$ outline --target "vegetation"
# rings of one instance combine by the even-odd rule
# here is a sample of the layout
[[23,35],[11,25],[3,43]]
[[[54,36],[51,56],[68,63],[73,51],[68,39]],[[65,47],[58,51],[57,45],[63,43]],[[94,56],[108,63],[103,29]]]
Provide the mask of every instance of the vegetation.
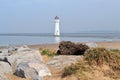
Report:
[[68,75],[75,74],[79,68],[78,67],[77,65],[72,64],[71,66],[67,67],[64,68],[64,72],[62,76],[63,77],[64,77]]
[[[95,74],[96,69],[97,70],[102,73],[105,75],[103,76],[108,76],[114,79],[120,79],[119,74],[120,76],[120,50],[108,50],[104,48],[91,48],[93,49],[89,49],[87,52],[86,50],[83,61],[79,61],[75,64],[70,65],[72,66],[66,67],[63,71],[63,75],[65,76],[72,75],[76,75],[78,76],[80,80],[88,80],[87,77],[89,73],[90,75]],[[104,66],[108,67],[106,68],[108,69],[103,69],[105,68]]]
[[48,49],[39,49],[41,53],[41,55],[46,55],[50,57],[52,57],[56,55],[56,53],[55,52]]
[[111,56],[110,53],[107,49],[103,48],[93,48],[89,50],[88,50],[85,55],[85,60],[87,60],[90,65],[94,65],[93,64],[101,66],[102,64],[106,64],[110,62],[111,62],[112,58],[112,54]]

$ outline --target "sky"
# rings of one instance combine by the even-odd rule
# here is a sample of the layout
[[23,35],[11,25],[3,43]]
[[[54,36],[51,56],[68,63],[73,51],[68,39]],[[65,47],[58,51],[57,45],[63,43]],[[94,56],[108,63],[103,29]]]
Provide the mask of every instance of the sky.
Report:
[[54,18],[55,16],[59,16],[60,20],[60,31],[63,33],[75,33],[85,31],[120,31],[120,0],[0,0],[0,33],[53,33],[54,31]]

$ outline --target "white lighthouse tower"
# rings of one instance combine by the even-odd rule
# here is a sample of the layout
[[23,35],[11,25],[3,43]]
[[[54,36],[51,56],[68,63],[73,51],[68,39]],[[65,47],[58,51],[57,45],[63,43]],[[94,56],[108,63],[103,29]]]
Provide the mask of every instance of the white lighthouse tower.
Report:
[[58,37],[59,36],[60,36],[59,23],[59,17],[57,15],[55,18],[55,30],[54,35]]

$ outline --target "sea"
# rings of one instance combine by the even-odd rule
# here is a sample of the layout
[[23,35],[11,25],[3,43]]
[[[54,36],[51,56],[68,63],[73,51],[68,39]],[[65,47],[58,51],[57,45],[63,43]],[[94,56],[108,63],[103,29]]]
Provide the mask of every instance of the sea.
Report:
[[14,33],[0,34],[0,46],[8,46],[23,45],[29,45],[44,44],[48,44],[59,43],[61,41],[66,41],[81,42],[96,42],[111,41],[120,41],[120,32],[113,32],[115,33],[109,32],[99,32],[101,33],[95,32],[85,32],[81,33],[60,33],[62,34],[58,37],[54,36],[53,33]]

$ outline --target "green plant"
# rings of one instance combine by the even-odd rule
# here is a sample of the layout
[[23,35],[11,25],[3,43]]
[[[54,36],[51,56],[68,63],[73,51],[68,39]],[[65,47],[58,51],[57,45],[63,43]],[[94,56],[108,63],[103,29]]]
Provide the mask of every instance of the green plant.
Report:
[[52,57],[56,54],[48,49],[39,49],[41,53],[41,55],[46,55],[50,57]]
[[112,56],[108,50],[104,48],[91,48],[93,49],[90,49],[86,52],[85,56],[85,60],[87,60],[90,65],[94,65],[93,64],[97,65],[101,66],[100,65],[109,63],[110,61],[111,63],[112,57]]
[[116,56],[120,57],[120,50],[118,49],[111,49],[109,50],[112,55],[118,55]]
[[81,77],[85,76],[84,72],[87,71],[88,72],[92,70],[90,66],[88,65],[86,61],[80,61],[76,63],[71,65],[72,66],[65,67],[63,71],[63,75],[64,77],[70,75],[75,74],[80,77],[83,76]]
[[62,76],[64,77],[70,75],[77,73],[76,72],[79,68],[78,69],[77,65],[73,64],[71,66],[65,67],[63,71],[63,75]]
[[[65,68],[64,67],[63,74],[64,77],[70,75],[75,74],[73,75],[79,76],[77,77],[81,80],[90,80],[86,78],[88,77],[87,76],[88,72],[90,74],[94,73],[94,71],[98,70],[102,69],[101,70],[105,76],[108,76],[114,79],[120,78],[119,76],[120,74],[120,50],[108,50],[104,48],[91,48],[93,49],[89,49],[86,53],[85,52],[84,59],[77,62],[78,63],[72,64],[72,65]],[[107,71],[103,69],[103,67],[104,65],[108,67],[108,70]]]
[[101,67],[102,65],[106,65],[110,67],[113,72],[110,74],[114,74],[115,77],[117,75],[115,74],[120,75],[120,50],[108,50],[104,48],[93,48],[89,50],[88,50],[85,55],[85,60],[88,61],[89,64],[92,65],[96,65]]

